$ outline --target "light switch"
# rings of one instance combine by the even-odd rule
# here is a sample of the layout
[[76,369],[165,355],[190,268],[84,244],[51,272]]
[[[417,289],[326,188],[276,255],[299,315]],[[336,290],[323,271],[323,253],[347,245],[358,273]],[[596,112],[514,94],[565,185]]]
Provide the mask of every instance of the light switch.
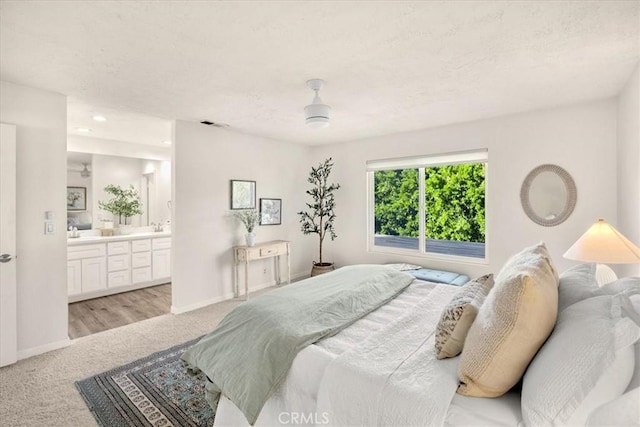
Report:
[[47,211],[46,210],[45,215],[46,220],[51,221],[55,220],[55,212],[53,211]]
[[55,233],[55,223],[51,221],[45,221],[45,235],[51,235]]

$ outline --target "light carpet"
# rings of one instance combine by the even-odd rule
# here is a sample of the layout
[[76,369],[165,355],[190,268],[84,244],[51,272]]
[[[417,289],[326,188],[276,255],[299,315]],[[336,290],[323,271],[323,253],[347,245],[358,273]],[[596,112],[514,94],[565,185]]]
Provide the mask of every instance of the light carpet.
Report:
[[[211,331],[227,313],[243,301],[229,300],[180,315],[165,315],[73,340],[71,345],[65,348],[23,360],[11,366],[0,368],[0,424],[4,426],[50,426],[54,425],[93,426],[98,425],[75,387],[74,382],[131,362],[150,354],[188,341]],[[269,288],[251,295],[262,294]]]

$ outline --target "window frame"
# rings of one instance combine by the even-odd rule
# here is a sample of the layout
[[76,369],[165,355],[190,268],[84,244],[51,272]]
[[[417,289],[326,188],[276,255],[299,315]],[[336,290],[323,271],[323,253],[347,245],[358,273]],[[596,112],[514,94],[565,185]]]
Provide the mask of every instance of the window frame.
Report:
[[[367,185],[367,253],[387,254],[466,264],[489,265],[489,256],[488,251],[490,234],[488,216],[489,172],[489,154],[488,149],[435,154],[402,158],[367,161],[366,173]],[[458,164],[468,164],[471,163],[485,163],[485,253],[483,258],[425,252],[425,168]],[[419,228],[418,249],[414,250],[375,245],[375,172],[380,170],[399,169],[410,169],[408,168],[419,169],[419,213],[420,217]]]

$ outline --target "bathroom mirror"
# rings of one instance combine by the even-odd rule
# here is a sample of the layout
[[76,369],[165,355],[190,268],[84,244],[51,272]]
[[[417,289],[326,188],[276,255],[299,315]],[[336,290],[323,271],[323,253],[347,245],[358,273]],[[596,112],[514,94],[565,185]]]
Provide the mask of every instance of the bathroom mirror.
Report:
[[571,214],[575,207],[577,199],[577,189],[574,181],[567,171],[559,166],[551,164],[544,164],[533,169],[526,177],[521,188],[521,201],[524,211],[531,220],[540,225],[549,227],[558,225],[565,221]]

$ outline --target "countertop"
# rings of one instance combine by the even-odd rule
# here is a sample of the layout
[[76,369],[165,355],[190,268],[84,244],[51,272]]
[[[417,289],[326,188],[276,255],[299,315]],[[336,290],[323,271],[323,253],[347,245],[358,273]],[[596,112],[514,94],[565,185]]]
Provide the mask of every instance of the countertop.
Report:
[[68,238],[67,241],[68,246],[73,246],[85,244],[96,244],[117,241],[136,240],[153,238],[170,237],[172,232],[164,231],[162,232],[151,232],[137,233],[125,235],[105,236],[87,236],[76,238]]

